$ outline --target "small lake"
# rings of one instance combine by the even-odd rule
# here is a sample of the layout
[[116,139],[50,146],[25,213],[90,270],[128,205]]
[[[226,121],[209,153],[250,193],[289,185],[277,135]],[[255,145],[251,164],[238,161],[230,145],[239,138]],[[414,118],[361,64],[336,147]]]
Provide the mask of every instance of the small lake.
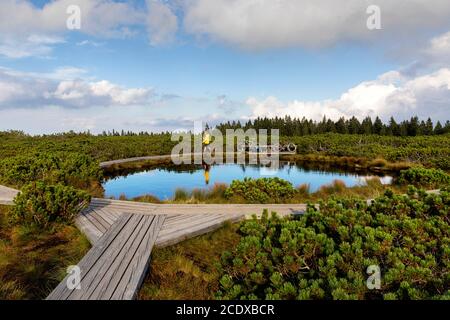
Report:
[[[207,184],[205,180],[205,170],[200,166],[184,170],[176,170],[162,167],[155,169],[147,170],[109,179],[103,185],[105,192],[105,197],[112,197],[119,198],[122,194],[129,198],[150,194],[164,200],[172,198],[176,189],[181,188],[189,191],[196,188],[207,188],[217,183],[224,183],[229,184],[234,180],[242,180],[246,177],[252,178],[271,177],[278,177],[291,182],[295,187],[302,184],[309,184],[312,192],[317,191],[321,186],[329,184],[338,179],[343,181],[349,187],[360,185],[365,185],[365,179],[374,175],[362,175],[354,173],[333,172],[327,171],[304,169],[303,167],[290,163],[286,164],[280,164],[280,168],[274,172],[264,166],[252,165],[225,164],[212,166],[209,170],[209,183]],[[380,177],[383,184],[390,184],[393,178],[389,176]]]

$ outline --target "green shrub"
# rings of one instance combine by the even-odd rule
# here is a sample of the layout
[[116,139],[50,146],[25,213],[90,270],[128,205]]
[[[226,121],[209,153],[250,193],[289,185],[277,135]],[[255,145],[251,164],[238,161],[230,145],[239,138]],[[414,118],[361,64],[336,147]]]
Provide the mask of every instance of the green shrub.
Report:
[[[220,299],[439,299],[450,298],[450,229],[449,225],[450,207],[450,189],[442,191],[440,195],[427,194],[422,190],[410,190],[410,195],[394,195],[392,191],[368,204],[364,201],[354,200],[331,200],[320,204],[320,210],[310,205],[306,213],[298,218],[281,219],[274,215],[269,219],[266,211],[260,221],[255,219],[242,223],[240,230],[243,236],[235,251],[223,253],[221,261],[221,287],[215,296]],[[381,273],[381,290],[369,290],[366,284],[368,277],[367,268],[372,265],[380,266]]]
[[90,201],[90,196],[86,192],[75,189],[72,187],[59,184],[55,185],[48,185],[43,182],[32,182],[23,187],[21,191],[14,200],[15,205],[12,211],[12,221],[19,224],[34,225],[45,228],[53,222],[71,223],[77,215]]
[[234,180],[225,192],[225,196],[228,200],[233,197],[240,197],[251,203],[280,203],[292,198],[295,194],[296,191],[290,182],[274,177],[276,178],[264,178],[256,179],[246,178],[242,181],[238,180]]
[[69,184],[81,188],[88,187],[92,181],[98,181],[102,179],[102,173],[97,161],[88,156],[83,154],[63,152],[44,152],[42,153],[34,153],[17,156],[0,160],[0,182],[10,185],[19,187],[31,181],[44,181],[50,184],[54,184],[58,183]]
[[430,188],[438,188],[448,186],[450,186],[450,175],[439,169],[428,169],[420,167],[414,167],[407,170],[402,170],[398,179],[398,184],[411,184],[419,187]]

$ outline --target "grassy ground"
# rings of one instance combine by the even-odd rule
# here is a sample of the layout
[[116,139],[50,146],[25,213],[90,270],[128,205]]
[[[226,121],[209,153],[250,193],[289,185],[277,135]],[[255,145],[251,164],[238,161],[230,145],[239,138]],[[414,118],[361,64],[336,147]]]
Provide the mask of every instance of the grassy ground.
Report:
[[74,226],[56,225],[50,230],[44,231],[22,226],[12,226],[8,221],[8,213],[9,207],[0,206],[0,300],[21,299],[44,299],[64,277],[67,266],[76,264],[85,254],[89,249],[90,245],[87,239]]
[[218,290],[218,273],[217,266],[222,252],[227,250],[231,251],[237,244],[240,240],[240,236],[237,231],[237,225],[225,224],[224,227],[215,232],[186,241],[174,246],[161,249],[155,249],[152,253],[152,259],[149,274],[144,283],[138,298],[142,300],[153,299],[155,300],[180,299],[192,300],[197,299],[206,300],[214,298],[214,292]]

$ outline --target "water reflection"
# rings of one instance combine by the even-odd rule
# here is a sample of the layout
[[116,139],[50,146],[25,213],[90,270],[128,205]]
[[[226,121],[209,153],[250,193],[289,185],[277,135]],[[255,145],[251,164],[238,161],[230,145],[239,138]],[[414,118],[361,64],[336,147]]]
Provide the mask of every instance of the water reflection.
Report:
[[[270,177],[278,177],[289,181],[295,186],[308,183],[312,192],[317,191],[320,187],[331,183],[336,179],[341,180],[348,186],[363,185],[366,179],[375,175],[365,172],[347,172],[343,170],[330,170],[319,167],[313,168],[290,162],[281,162],[278,171],[259,165],[249,165],[227,164],[210,166],[205,164],[201,165],[194,165],[155,167],[140,171],[134,170],[126,170],[118,176],[111,176],[103,185],[106,197],[118,197],[123,194],[130,198],[147,194],[151,194],[161,199],[171,198],[177,188],[183,188],[189,191],[195,188],[205,188],[216,183],[224,183],[229,184],[234,180],[241,180],[247,177],[251,178]],[[383,184],[390,184],[393,178],[389,176],[385,176],[380,178]]]

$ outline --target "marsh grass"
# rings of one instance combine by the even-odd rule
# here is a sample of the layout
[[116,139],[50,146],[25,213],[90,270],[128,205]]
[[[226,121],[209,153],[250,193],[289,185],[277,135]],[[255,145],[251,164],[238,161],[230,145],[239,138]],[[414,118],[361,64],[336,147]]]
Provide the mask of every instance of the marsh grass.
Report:
[[161,203],[161,200],[156,197],[157,196],[149,195],[143,195],[145,196],[141,196],[133,198],[133,201],[139,202],[152,203]]
[[[336,180],[329,184],[322,186],[319,190],[312,192],[309,184],[301,184],[295,188],[295,192],[293,197],[283,202],[285,203],[305,203],[327,199],[332,196],[341,197],[352,197],[362,199],[367,199],[376,197],[384,193],[385,190],[389,188],[396,193],[406,193],[406,187],[399,185],[383,185],[378,177],[366,178],[366,183],[351,187],[346,186],[344,182],[340,180]],[[188,204],[225,204],[229,203],[244,204],[249,203],[245,198],[239,195],[234,195],[230,198],[226,198],[225,193],[227,189],[228,185],[218,183],[207,189],[195,189],[190,191],[180,188],[176,190],[173,198],[168,200],[163,201],[152,195],[146,195],[129,199],[124,194],[118,199],[123,200],[128,200],[151,203],[165,203]]]
[[298,199],[299,201],[310,202],[314,201],[325,200],[331,197],[341,197],[365,199],[374,198],[378,196],[382,195],[387,188],[392,189],[395,193],[400,193],[404,191],[402,188],[396,186],[390,185],[389,186],[383,185],[378,177],[375,177],[366,179],[366,184],[352,187],[347,187],[344,182],[340,180],[336,180],[331,184],[322,186],[318,191],[305,196],[302,198]]
[[296,162],[308,168],[318,168],[330,170],[333,169],[340,169],[353,171],[380,172],[398,172],[401,170],[406,170],[418,164],[405,161],[393,161],[395,162],[388,161],[381,157],[377,157],[373,159],[364,157],[344,156],[335,156],[320,154],[308,154],[304,155],[300,154],[294,155],[285,155],[280,158],[284,160]]
[[218,290],[219,282],[219,263],[222,252],[231,250],[240,242],[240,237],[237,224],[226,223],[222,228],[214,232],[188,240],[176,245],[165,248],[153,250],[149,272],[140,291],[138,298],[144,300],[163,300],[167,299],[184,300],[209,300],[214,298],[214,292]]
[[0,299],[10,300],[17,299],[44,299],[66,275],[66,268],[70,265],[77,264],[90,248],[88,240],[80,233],[76,227],[60,224],[55,224],[49,230],[44,230],[33,227],[12,225],[9,221],[8,215],[10,208],[5,206],[0,206]]

